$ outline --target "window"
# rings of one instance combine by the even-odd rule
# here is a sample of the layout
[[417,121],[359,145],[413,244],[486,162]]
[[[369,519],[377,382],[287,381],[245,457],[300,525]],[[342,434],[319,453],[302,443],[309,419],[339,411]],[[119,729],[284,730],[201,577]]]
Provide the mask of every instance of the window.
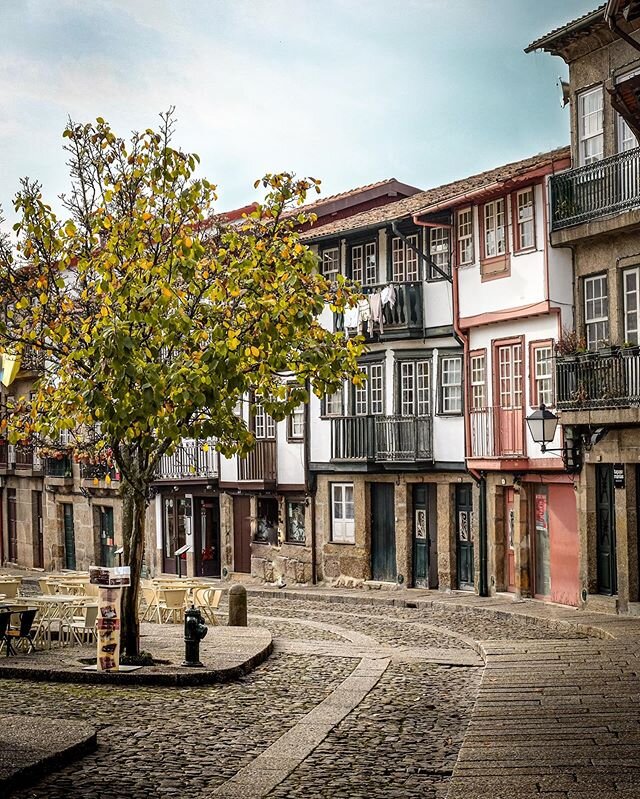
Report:
[[534,187],[529,188],[516,192],[514,209],[516,222],[515,227],[516,240],[515,247],[518,250],[523,250],[535,248],[535,228],[534,205]]
[[636,346],[639,342],[639,309],[638,296],[639,288],[640,268],[637,267],[627,270],[623,274],[624,314],[624,341]]
[[505,227],[505,204],[504,197],[484,205],[484,257],[489,258],[496,257],[505,254],[506,250]]
[[333,483],[330,488],[331,492],[331,501],[332,541],[340,543],[355,543],[354,498],[354,488],[352,483]]
[[603,96],[602,87],[598,87],[578,96],[578,125],[579,155],[580,165],[586,165],[597,161],[603,158]]
[[442,356],[440,360],[440,413],[445,414],[458,414],[462,413],[462,360],[461,356]]
[[380,363],[378,364],[366,364],[361,367],[365,372],[367,376],[367,380],[361,385],[354,387],[354,409],[355,415],[382,415],[384,407],[384,365]]
[[[450,236],[449,229],[445,228],[430,228],[429,241],[429,253],[430,259],[440,270],[446,274],[450,274]],[[442,275],[430,265],[430,280],[442,279]]]
[[484,352],[480,353],[470,354],[471,401],[472,408],[476,410],[486,408],[486,356]]
[[278,535],[279,513],[278,500],[272,497],[263,497],[257,499],[257,515],[255,533],[255,541],[266,543],[276,546],[278,543]]
[[351,279],[358,282],[362,285],[375,285],[377,276],[376,247],[375,241],[366,244],[353,246],[351,249]]
[[522,408],[523,402],[522,369],[522,343],[517,343],[501,345],[497,349],[498,377],[498,391],[499,407],[504,410],[510,410]]
[[607,279],[606,274],[588,278],[584,279],[586,345],[588,349],[596,349],[609,339],[608,302]]
[[[418,254],[412,247],[405,243],[403,239],[398,237],[392,239],[392,276],[393,282],[416,282],[419,278]],[[418,234],[406,236],[407,241],[415,248],[418,249]]]
[[531,367],[533,374],[531,398],[531,405],[537,407],[541,404],[548,406],[553,406],[553,352],[551,343],[532,345]]
[[322,251],[321,264],[321,270],[323,275],[329,280],[335,280],[340,270],[339,247],[327,249]]
[[304,500],[287,500],[286,505],[286,543],[305,544],[306,540],[305,531],[305,504]]
[[326,395],[323,401],[323,416],[342,416],[344,413],[344,389],[342,388],[333,394]]
[[[617,120],[618,146],[618,152],[624,152],[638,147],[638,141],[625,120],[620,114],[616,114]],[[619,84],[640,74],[640,70],[634,70],[616,78],[615,84]]]
[[305,420],[305,407],[303,403],[295,408],[289,416],[288,421],[288,437],[292,440],[301,440],[304,438]]
[[254,409],[254,434],[257,439],[275,439],[275,420],[267,414],[260,403],[256,403]]
[[430,361],[426,360],[414,361],[402,361],[399,366],[400,384],[400,416],[430,416],[430,392],[431,388],[430,373]]
[[473,209],[469,208],[458,212],[457,217],[458,259],[460,265],[471,264],[474,260],[473,235]]

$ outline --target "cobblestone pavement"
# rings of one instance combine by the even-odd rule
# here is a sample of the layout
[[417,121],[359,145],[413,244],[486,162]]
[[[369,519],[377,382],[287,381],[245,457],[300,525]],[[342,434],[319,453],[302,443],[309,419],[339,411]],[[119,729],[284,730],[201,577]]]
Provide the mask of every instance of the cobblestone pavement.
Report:
[[[609,644],[566,630],[559,632],[517,617],[497,620],[455,608],[412,609],[391,606],[343,605],[318,601],[251,596],[249,600],[250,624],[268,627],[276,638],[275,655],[237,683],[199,688],[121,688],[0,680],[2,695],[11,698],[11,712],[83,720],[99,728],[99,750],[15,795],[19,799],[150,799],[223,796],[235,798],[392,797],[443,799],[446,795],[500,799],[491,786],[502,765],[492,762],[491,720],[498,717],[499,756],[509,762],[508,733],[518,739],[521,716],[533,702],[558,714],[560,707],[575,709],[576,682],[605,657]],[[539,796],[545,778],[555,776],[552,765],[531,775],[523,791],[510,794],[508,798]],[[626,726],[608,728],[620,736],[628,759],[632,741],[640,740],[640,722],[629,714]],[[619,703],[637,699],[637,679],[621,673]],[[490,683],[475,653],[477,639],[495,660]],[[460,653],[457,665],[444,665],[428,655],[436,650]],[[562,660],[576,650],[582,654],[576,673],[564,673]],[[534,723],[518,743],[520,759],[530,752]],[[412,647],[413,659],[394,658],[390,649]],[[553,791],[545,799],[574,799],[574,794]],[[530,676],[526,663],[531,656],[542,660]],[[482,681],[488,692],[478,702],[479,716],[474,709]],[[515,786],[523,776],[516,765],[511,771]],[[524,697],[513,690],[513,681],[522,681]],[[531,682],[547,694],[532,697]],[[607,663],[623,656],[620,646]],[[551,665],[546,683],[544,664]],[[569,722],[562,730],[570,738]],[[590,733],[592,744],[600,732]]]

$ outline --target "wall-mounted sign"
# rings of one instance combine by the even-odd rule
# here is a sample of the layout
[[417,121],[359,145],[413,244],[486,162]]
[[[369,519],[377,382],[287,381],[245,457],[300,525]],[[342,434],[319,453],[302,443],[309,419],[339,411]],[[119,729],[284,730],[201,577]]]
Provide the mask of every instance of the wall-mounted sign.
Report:
[[614,487],[619,489],[625,488],[625,481],[624,464],[616,463],[618,464],[613,464],[613,477]]

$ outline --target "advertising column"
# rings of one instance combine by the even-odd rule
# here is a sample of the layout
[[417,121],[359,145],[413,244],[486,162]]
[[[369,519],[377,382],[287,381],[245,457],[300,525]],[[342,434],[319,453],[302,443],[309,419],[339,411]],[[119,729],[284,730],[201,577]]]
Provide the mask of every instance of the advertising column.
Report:
[[90,572],[90,582],[99,586],[98,607],[98,616],[96,624],[97,636],[97,671],[119,671],[120,638],[121,596],[123,587],[130,585],[130,566],[109,568],[91,567]]

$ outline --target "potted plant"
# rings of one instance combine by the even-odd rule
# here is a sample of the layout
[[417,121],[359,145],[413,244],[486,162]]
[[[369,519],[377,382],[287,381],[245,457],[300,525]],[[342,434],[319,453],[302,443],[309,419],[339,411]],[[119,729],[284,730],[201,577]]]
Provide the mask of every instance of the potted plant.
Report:
[[555,345],[555,350],[556,356],[566,362],[571,362],[576,360],[576,356],[580,349],[580,340],[576,332],[569,328],[563,327],[559,338]]
[[632,344],[631,342],[625,341],[622,346],[620,352],[623,357],[630,357],[638,355],[640,352],[640,347],[636,344]]
[[598,341],[598,345],[597,349],[599,355],[606,357],[613,357],[619,354],[620,348],[618,345],[614,345],[610,344],[608,340],[602,340]]

